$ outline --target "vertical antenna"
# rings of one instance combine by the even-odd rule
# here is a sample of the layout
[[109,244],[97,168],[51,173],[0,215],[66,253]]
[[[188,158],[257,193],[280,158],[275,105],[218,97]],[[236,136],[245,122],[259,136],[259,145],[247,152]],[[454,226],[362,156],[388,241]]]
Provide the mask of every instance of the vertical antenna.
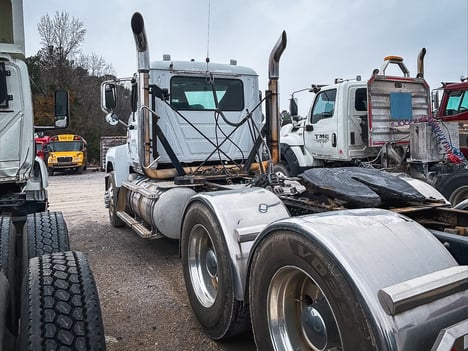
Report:
[[208,15],[207,32],[207,53],[206,57],[207,69],[208,71],[208,64],[210,60],[209,58],[209,54],[210,36],[210,20],[211,0],[208,0]]

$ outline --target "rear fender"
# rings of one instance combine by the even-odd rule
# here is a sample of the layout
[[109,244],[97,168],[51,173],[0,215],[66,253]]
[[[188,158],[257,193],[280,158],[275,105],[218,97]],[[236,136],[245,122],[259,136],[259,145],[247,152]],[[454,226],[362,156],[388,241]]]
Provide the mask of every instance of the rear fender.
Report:
[[[244,188],[237,190],[231,190],[214,192],[200,193],[192,197],[186,208],[195,201],[200,201],[207,205],[214,214],[222,230],[219,234],[223,236],[229,253],[233,274],[234,295],[238,301],[244,301],[244,290],[246,283],[247,261],[253,241],[266,225],[280,219],[289,217],[289,214],[284,204],[275,194],[262,188]],[[182,247],[182,239],[180,245]]]
[[[377,340],[377,349],[382,350],[428,350],[435,341],[440,330],[466,318],[466,308],[468,301],[468,292],[465,288],[451,289],[432,285],[437,280],[445,282],[446,272],[455,270],[468,280],[468,271],[466,266],[460,266],[437,239],[426,229],[414,221],[402,215],[382,209],[357,209],[323,213],[280,220],[266,227],[258,236],[250,251],[247,267],[249,273],[254,263],[252,259],[258,246],[265,238],[278,232],[288,231],[301,235],[323,248],[333,260],[337,262],[345,273],[337,279],[345,279],[353,288],[355,295],[360,300]],[[378,299],[384,289],[407,285],[412,288],[406,308],[391,314],[388,308]],[[427,277],[425,288],[429,287],[428,295],[437,298],[426,300],[419,295],[418,285],[411,282],[420,277]],[[298,255],[313,257],[314,253],[291,247]],[[248,285],[246,291],[248,297]]]

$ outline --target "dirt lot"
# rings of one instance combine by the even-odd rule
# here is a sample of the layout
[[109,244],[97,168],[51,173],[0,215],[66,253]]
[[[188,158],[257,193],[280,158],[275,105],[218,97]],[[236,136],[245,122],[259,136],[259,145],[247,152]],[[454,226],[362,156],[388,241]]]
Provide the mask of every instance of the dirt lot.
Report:
[[49,187],[50,209],[62,211],[68,226],[72,249],[84,252],[89,259],[98,287],[106,332],[107,345],[109,351],[126,350],[138,351],[151,350],[222,350],[231,351],[238,350],[247,351],[256,349],[251,335],[245,335],[224,343],[215,342],[205,336],[192,313],[185,290],[181,265],[178,253],[178,241],[163,239],[149,241],[140,238],[127,228],[114,228],[110,226],[103,202],[104,184],[104,173],[89,171],[81,175],[69,174],[59,174],[49,178]]

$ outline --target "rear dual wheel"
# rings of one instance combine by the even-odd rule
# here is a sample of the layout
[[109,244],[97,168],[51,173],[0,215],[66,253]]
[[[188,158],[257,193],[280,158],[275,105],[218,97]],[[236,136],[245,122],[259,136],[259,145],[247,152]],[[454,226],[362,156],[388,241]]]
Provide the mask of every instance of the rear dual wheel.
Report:
[[366,351],[376,349],[372,342],[372,333],[367,323],[362,305],[338,264],[322,248],[296,233],[287,231],[271,234],[262,241],[253,256],[249,284],[249,292],[250,310],[255,340],[258,350],[325,350]]
[[28,266],[29,259],[42,255],[47,254],[66,251],[70,250],[68,231],[62,212],[54,212],[40,212],[28,215],[26,223],[23,232],[23,266],[26,270]]
[[8,282],[8,286],[3,288],[6,293],[6,300],[8,305],[1,309],[7,312],[7,328],[15,335],[17,331],[17,321],[19,313],[19,309],[17,307],[17,299],[16,295],[17,285],[21,282],[17,282],[16,275],[16,254],[15,256],[16,231],[11,217],[7,216],[0,216],[0,269]]
[[243,303],[235,298],[234,293],[233,272],[230,264],[229,253],[223,237],[221,227],[212,211],[204,203],[194,202],[188,208],[183,222],[181,240],[181,249],[183,269],[186,288],[193,312],[207,335],[216,340],[224,339],[246,331],[250,328],[248,308]]
[[103,322],[96,285],[87,260],[81,252],[72,252],[68,251],[40,256],[31,259],[23,287],[21,335],[21,351],[49,350],[78,351],[97,351],[106,349]]

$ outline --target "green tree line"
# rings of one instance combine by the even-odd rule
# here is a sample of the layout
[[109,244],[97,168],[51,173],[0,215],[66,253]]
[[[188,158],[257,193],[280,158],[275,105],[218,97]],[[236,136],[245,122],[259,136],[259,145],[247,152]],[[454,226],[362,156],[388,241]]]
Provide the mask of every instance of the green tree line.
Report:
[[[100,106],[100,86],[103,81],[114,78],[114,72],[113,67],[97,54],[82,54],[81,47],[85,38],[86,31],[83,22],[65,12],[56,12],[52,18],[47,14],[43,16],[37,26],[41,41],[41,49],[33,56],[26,58],[31,79],[31,85],[33,97],[33,106],[36,125],[52,125],[54,109],[54,92],[58,89],[68,90],[70,97],[70,123],[68,129],[52,132],[48,135],[67,133],[81,135],[88,143],[88,162],[99,163],[100,143],[100,136],[125,135],[125,128],[121,125],[112,127],[105,122],[105,115]],[[119,107],[118,115],[123,116],[130,114],[129,103],[124,106]],[[128,90],[123,89],[119,91],[120,101],[126,101],[129,97]]]

